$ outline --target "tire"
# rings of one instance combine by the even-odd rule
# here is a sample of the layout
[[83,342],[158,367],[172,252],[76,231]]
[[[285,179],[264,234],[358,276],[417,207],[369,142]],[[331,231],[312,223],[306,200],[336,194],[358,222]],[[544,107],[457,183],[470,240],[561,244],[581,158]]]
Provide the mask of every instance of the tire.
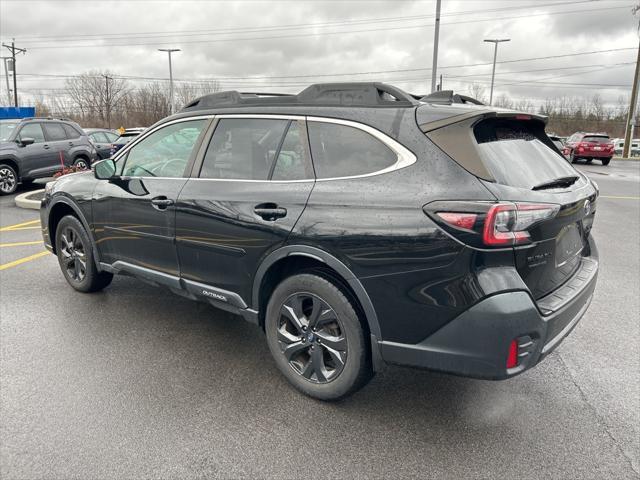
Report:
[[575,164],[577,162],[577,158],[574,155],[572,151],[569,156],[569,159],[570,163]]
[[106,272],[101,272],[97,269],[93,255],[91,243],[87,233],[82,224],[75,216],[67,215],[60,220],[55,233],[58,261],[63,274],[68,283],[76,290],[85,293],[100,291],[109,285],[113,278],[113,274]]
[[90,164],[89,160],[84,157],[80,157],[76,158],[73,164],[73,166],[77,168],[88,169],[90,168]]
[[603,166],[605,166],[609,165],[610,161],[611,161],[611,157],[607,157],[609,158],[602,158],[602,160],[601,161]]
[[319,400],[334,401],[347,397],[361,388],[369,381],[373,374],[370,360],[369,347],[356,307],[336,284],[316,274],[304,273],[289,277],[277,286],[268,302],[265,319],[265,330],[269,348],[280,371],[292,385],[303,393]]
[[17,173],[14,168],[10,165],[6,164],[0,164],[0,195],[8,195],[12,194],[16,191],[18,184],[18,177]]

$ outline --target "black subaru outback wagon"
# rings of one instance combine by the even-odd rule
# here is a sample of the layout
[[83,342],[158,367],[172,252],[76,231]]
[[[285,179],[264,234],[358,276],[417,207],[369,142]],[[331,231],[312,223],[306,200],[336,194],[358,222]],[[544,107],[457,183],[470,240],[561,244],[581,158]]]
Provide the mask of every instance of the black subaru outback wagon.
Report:
[[56,254],[66,280],[79,292],[93,292],[107,287],[115,273],[128,274],[238,314],[262,328],[279,370],[296,388],[318,399],[335,400],[358,390],[386,363],[414,366],[478,378],[506,379],[532,367],[552,351],[575,326],[592,300],[599,262],[591,232],[598,193],[596,186],[566,162],[545,133],[545,117],[476,105],[472,100],[446,91],[419,99],[389,85],[374,83],[312,85],[297,95],[273,96],[227,92],[200,97],[181,112],[154,125],[111,159],[96,163],[93,172],[68,175],[49,185],[40,211],[46,247]]

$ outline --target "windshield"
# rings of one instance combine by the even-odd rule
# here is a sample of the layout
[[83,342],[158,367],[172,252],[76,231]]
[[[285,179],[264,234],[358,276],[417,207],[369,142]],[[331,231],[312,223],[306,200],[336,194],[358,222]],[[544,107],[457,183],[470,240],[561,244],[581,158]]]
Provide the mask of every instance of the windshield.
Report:
[[3,141],[8,141],[11,135],[20,121],[7,120],[3,120],[5,121],[0,121],[0,141],[5,142]]
[[603,144],[607,144],[610,142],[610,138],[605,136],[586,136],[581,140],[584,142]]

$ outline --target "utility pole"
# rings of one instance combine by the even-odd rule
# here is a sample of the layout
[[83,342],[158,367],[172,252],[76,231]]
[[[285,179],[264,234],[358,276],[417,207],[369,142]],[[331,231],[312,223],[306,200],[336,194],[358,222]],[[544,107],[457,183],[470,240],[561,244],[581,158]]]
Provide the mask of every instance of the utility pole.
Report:
[[168,52],[169,68],[169,76],[170,90],[169,109],[169,113],[172,114],[174,110],[174,102],[173,87],[172,64],[172,53],[182,51],[179,49],[158,49],[158,51],[164,52]]
[[496,65],[497,53],[498,43],[511,41],[508,39],[484,39],[484,42],[490,43],[494,43],[494,51],[493,62],[492,75],[490,93],[489,105],[492,105],[493,94],[494,86],[494,82]]
[[441,0],[436,0],[436,16],[435,20],[434,43],[432,71],[431,90],[432,93],[436,91],[437,65],[439,38],[440,17],[441,5]]
[[[636,103],[637,103],[638,86],[640,70],[640,44],[639,46],[633,84],[632,88],[631,99],[626,124],[623,151],[623,158],[628,158],[629,156],[631,143],[633,135],[633,129]],[[634,15],[640,10],[640,5],[631,10]],[[639,24],[639,34],[640,32],[640,22]]]
[[7,62],[12,57],[1,57],[3,61],[5,74],[5,78],[7,91],[7,104],[8,106],[11,102],[11,90],[9,82],[9,78]]
[[13,76],[14,98],[14,106],[18,108],[17,78],[16,61],[16,52],[21,53],[26,53],[26,49],[19,48],[15,46],[15,39],[12,39],[11,46],[3,43],[2,45],[9,50],[10,50],[13,70]]
[[110,128],[110,123],[111,109],[109,91],[109,82],[113,78],[107,75],[102,75],[105,79],[105,111],[107,123],[107,128],[111,129]]

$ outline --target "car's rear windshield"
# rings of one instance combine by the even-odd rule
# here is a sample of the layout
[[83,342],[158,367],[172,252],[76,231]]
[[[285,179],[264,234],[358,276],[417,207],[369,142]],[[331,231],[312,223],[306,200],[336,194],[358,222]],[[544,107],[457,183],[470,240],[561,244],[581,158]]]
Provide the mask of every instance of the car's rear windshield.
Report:
[[492,117],[478,121],[477,117],[432,131],[427,134],[436,144],[457,162],[472,173],[481,178],[514,187],[530,189],[537,185],[562,177],[575,176],[576,172],[566,159],[556,150],[544,131],[544,123],[536,119],[522,120],[511,117]]
[[610,138],[607,136],[586,136],[581,140],[584,142],[603,144],[607,144],[610,143]]

